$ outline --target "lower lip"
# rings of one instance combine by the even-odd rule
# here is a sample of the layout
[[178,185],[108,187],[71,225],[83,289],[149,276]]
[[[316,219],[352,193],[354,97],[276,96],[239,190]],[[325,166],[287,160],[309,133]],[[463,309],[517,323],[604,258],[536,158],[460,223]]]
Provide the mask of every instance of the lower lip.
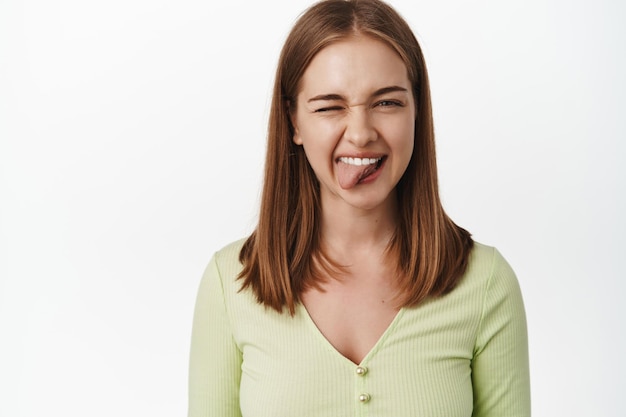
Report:
[[364,184],[368,184],[373,182],[380,176],[388,158],[384,158],[381,163],[377,170],[372,173],[368,176],[360,180],[357,184],[358,185]]

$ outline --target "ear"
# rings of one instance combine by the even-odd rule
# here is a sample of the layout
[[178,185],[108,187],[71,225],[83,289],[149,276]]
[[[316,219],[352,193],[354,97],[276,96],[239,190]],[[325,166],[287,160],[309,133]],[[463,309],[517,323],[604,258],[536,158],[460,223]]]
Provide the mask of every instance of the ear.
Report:
[[289,116],[290,121],[293,129],[293,134],[292,141],[297,145],[302,145],[302,141],[296,120],[296,116],[293,107],[289,101],[287,103],[287,108]]
[[299,131],[296,125],[292,122],[292,123],[294,127],[294,132],[292,140],[297,145],[301,145],[303,144],[302,139],[300,135]]

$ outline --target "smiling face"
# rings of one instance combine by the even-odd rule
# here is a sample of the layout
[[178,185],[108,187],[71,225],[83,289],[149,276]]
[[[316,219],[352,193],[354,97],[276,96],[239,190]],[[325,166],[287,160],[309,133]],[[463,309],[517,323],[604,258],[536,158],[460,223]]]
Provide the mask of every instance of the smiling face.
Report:
[[411,84],[408,78],[406,67],[399,55],[382,41],[360,35],[334,43],[321,50],[306,69],[301,80],[296,109],[292,114],[294,129],[293,142],[303,146],[308,161],[319,180],[322,206],[327,209],[329,205],[348,205],[361,210],[388,209],[394,207],[395,187],[407,168],[413,151],[416,110]]

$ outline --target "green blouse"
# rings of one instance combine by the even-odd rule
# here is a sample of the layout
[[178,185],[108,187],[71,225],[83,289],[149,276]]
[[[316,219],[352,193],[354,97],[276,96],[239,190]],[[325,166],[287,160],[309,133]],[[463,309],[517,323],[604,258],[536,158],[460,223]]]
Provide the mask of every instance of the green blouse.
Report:
[[355,364],[340,354],[321,334],[301,304],[294,317],[264,308],[249,290],[239,292],[240,282],[235,279],[242,267],[237,258],[243,241],[238,241],[217,252],[210,261],[200,285],[193,323],[189,384],[189,417],[350,417],[354,416],[385,417],[439,416],[454,417],[530,417],[529,369],[525,313],[518,282],[512,270],[497,250],[477,243],[471,254],[468,270],[455,290],[445,296],[432,299],[415,307],[401,309],[381,338],[360,364]]

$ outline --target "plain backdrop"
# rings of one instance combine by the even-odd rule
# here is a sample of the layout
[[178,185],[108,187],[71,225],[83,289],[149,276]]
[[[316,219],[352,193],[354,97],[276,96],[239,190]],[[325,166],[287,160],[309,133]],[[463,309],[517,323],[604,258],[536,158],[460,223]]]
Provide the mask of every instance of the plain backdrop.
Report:
[[[192,313],[199,279],[213,251],[249,233],[255,225],[263,165],[269,98],[278,53],[287,32],[308,1],[220,2],[189,0],[0,0],[0,417],[66,416],[186,416],[187,369]],[[522,1],[398,0],[391,2],[416,30],[430,70],[436,127],[441,191],[448,214],[481,242],[498,247],[517,272],[527,307],[534,416],[626,416],[625,268],[626,232],[626,172],[621,162],[626,158],[626,4],[617,0],[528,0]]]

